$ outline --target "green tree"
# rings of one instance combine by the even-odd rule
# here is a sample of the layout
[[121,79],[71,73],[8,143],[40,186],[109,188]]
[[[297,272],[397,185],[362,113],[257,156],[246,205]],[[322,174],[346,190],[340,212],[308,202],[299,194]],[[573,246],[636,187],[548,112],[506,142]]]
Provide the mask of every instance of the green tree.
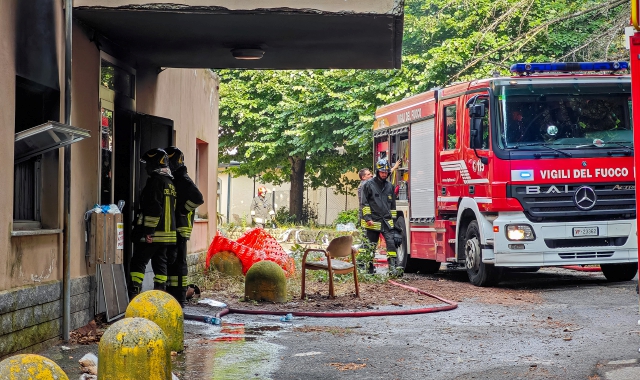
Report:
[[624,46],[623,28],[628,24],[630,9],[629,0],[547,0],[405,0],[403,67],[398,70],[317,70],[285,71],[225,70],[220,72],[220,161],[239,160],[243,165],[229,169],[238,175],[259,176],[263,181],[276,183],[291,182],[289,210],[299,218],[302,212],[303,187],[335,186],[342,192],[352,191],[357,183],[342,182],[342,174],[372,164],[372,144],[371,125],[377,107],[438,86],[445,86],[455,81],[477,79],[497,73],[508,75],[509,66],[515,62],[623,60],[629,58]]

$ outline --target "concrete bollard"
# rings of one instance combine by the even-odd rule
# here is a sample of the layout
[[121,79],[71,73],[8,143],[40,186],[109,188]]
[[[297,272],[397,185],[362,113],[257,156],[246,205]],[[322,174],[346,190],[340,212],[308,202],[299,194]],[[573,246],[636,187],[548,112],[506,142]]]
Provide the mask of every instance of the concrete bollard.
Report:
[[43,356],[32,354],[19,354],[5,359],[0,362],[0,379],[21,380],[41,379],[62,380],[70,380],[64,372],[55,362]]
[[167,337],[159,326],[150,320],[142,318],[126,318],[115,323],[106,330],[101,339],[98,346],[98,380],[172,380],[171,365],[171,352],[167,345]]
[[245,298],[249,300],[277,302],[278,303],[286,302],[287,294],[287,281],[283,270],[279,265],[272,261],[264,260],[256,263],[251,266],[247,272],[245,280]]
[[136,317],[145,318],[154,322],[163,330],[167,338],[168,348],[172,351],[180,352],[184,350],[184,315],[180,305],[173,296],[165,292],[157,290],[150,290],[140,294],[133,299],[128,306],[125,313],[125,318]]

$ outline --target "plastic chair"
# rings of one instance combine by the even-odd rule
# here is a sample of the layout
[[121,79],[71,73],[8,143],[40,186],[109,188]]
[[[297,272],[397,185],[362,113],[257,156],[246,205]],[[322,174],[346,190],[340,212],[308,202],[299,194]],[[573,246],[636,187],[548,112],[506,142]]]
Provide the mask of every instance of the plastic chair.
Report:
[[[302,260],[302,279],[301,298],[304,299],[306,295],[305,290],[305,270],[321,270],[328,271],[329,276],[329,290],[330,298],[335,298],[333,282],[333,274],[346,274],[352,272],[354,277],[356,297],[359,297],[359,288],[357,276],[357,267],[355,257],[356,251],[352,246],[353,240],[353,236],[343,236],[332,239],[326,249],[327,250],[311,248],[305,250]],[[311,252],[319,252],[324,253],[325,257],[322,261],[307,261],[307,255]],[[346,257],[351,256],[351,263],[344,261],[331,259]]]

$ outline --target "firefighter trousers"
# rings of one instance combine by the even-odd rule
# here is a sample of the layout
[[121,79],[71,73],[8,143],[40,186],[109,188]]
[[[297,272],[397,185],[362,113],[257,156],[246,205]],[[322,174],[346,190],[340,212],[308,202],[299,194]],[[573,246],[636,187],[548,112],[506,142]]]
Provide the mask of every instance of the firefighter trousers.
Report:
[[386,243],[387,257],[396,257],[397,251],[396,253],[396,248],[394,238],[394,231],[384,226],[382,231],[378,231],[366,229],[366,233],[367,239],[376,246],[377,246],[379,239],[380,235],[382,235]]
[[129,293],[135,295],[141,291],[145,270],[147,265],[151,259],[154,275],[154,289],[165,290],[167,279],[167,250],[169,246],[164,244],[144,243],[137,243],[134,247],[134,253],[130,263],[131,288]]
[[169,246],[167,255],[168,259],[168,267],[167,271],[168,277],[166,290],[170,294],[182,305],[184,305],[186,301],[186,294],[188,283],[187,246],[187,240],[181,236],[177,236],[177,244],[173,246]]

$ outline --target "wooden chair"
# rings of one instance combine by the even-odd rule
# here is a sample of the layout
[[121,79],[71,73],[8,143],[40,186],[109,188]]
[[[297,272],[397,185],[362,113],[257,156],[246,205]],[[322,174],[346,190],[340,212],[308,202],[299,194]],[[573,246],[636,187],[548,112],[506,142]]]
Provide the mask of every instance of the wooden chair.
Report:
[[[343,236],[332,239],[326,249],[327,250],[311,248],[305,250],[302,260],[302,279],[301,298],[304,299],[306,295],[305,290],[305,270],[321,270],[328,271],[329,283],[329,293],[331,298],[335,298],[333,279],[333,274],[344,274],[352,272],[354,277],[356,297],[359,297],[359,289],[357,275],[357,267],[355,257],[356,253],[356,249],[352,247],[353,240],[353,236]],[[307,255],[313,251],[324,253],[325,257],[322,261],[307,261]],[[331,260],[334,258],[341,258],[351,255],[351,263],[340,260]]]

